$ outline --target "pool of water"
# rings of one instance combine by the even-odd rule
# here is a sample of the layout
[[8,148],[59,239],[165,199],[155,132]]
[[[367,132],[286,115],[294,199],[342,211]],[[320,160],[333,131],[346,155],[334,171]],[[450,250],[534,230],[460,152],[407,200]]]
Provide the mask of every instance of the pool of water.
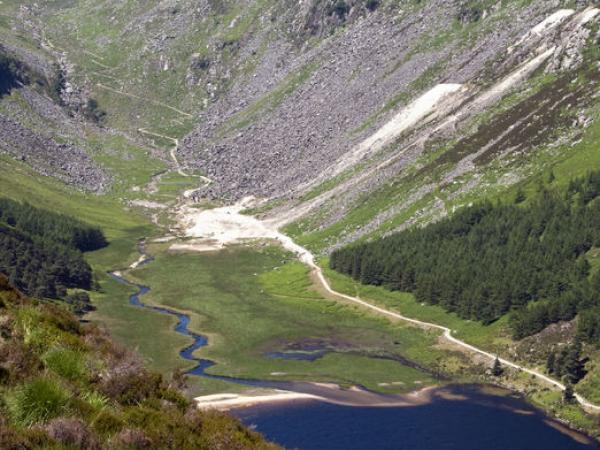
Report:
[[294,360],[307,361],[314,361],[319,359],[323,357],[328,352],[324,350],[316,350],[314,351],[293,351],[271,352],[265,353],[265,356],[272,359]]
[[484,393],[478,388],[466,386],[456,386],[451,389],[464,399],[458,400],[438,399],[421,406],[372,408],[340,406],[323,402],[305,401],[281,405],[263,405],[232,411],[244,423],[265,435],[268,439],[288,448],[297,448],[303,450],[361,450],[365,449],[384,450],[545,450],[600,449],[596,442],[584,436],[565,429],[558,429],[558,424],[550,420],[541,412],[533,408],[522,399],[511,396],[498,396]]

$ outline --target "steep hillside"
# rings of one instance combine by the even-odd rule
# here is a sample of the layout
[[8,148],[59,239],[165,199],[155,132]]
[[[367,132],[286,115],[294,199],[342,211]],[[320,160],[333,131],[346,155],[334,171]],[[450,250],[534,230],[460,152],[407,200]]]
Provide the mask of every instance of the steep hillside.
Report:
[[[395,140],[403,130],[420,123],[436,104],[458,89],[455,85],[474,81],[486,66],[498,58],[508,45],[542,19],[549,9],[544,1],[525,8],[514,2],[485,6],[485,18],[461,18],[462,2],[432,1],[407,3],[405,9],[375,11],[354,25],[345,28],[309,49],[299,49],[286,55],[286,76],[276,80],[276,87],[255,86],[262,78],[253,74],[207,110],[205,123],[187,137],[184,146],[226,193],[237,196],[249,194],[264,196],[299,195],[352,167],[369,152],[373,157],[377,149],[369,149],[380,138],[371,136],[398,113],[438,83],[450,85],[432,92],[417,105],[410,121],[400,120],[386,131],[386,139],[376,144],[380,149]],[[520,20],[505,24],[507,17],[518,16]]]
[[234,419],[215,412],[200,413],[183,396],[177,387],[183,380],[165,380],[159,375],[146,371],[136,356],[113,343],[107,335],[95,326],[82,325],[71,315],[59,307],[30,300],[11,287],[5,277],[0,274],[0,448],[9,449],[69,448],[75,449],[126,448],[142,449],[199,449],[204,448],[251,449],[277,448],[263,441],[259,435],[245,429]]
[[[597,134],[598,106],[593,94],[598,91],[597,48],[595,30],[577,27],[591,13],[585,12],[580,15],[563,16],[562,26],[537,28],[548,31],[538,34],[535,30],[523,36],[522,50],[518,45],[500,53],[476,79],[460,84],[444,84],[434,87],[405,107],[396,109],[395,116],[331,165],[318,163],[316,167],[326,167],[316,178],[306,171],[308,182],[297,189],[296,202],[281,208],[280,223],[297,222],[286,229],[312,248],[323,248],[353,241],[367,234],[381,235],[417,222],[429,221],[484,195],[501,191],[522,180],[537,176],[555,165],[575,175],[585,160],[594,165],[598,157],[591,154]],[[558,69],[569,51],[572,40],[582,45],[579,64],[569,65],[568,69]]]
[[[238,199],[246,195],[278,200],[269,205],[279,205],[270,215],[281,225],[292,223],[286,230],[313,249],[329,248],[371,234],[384,234],[417,221],[430,221],[487,192],[501,190],[565,160],[583,158],[581,149],[593,142],[598,112],[594,93],[598,90],[597,43],[597,10],[582,3],[534,1],[473,2],[431,1],[381,5],[339,28],[330,36],[317,33],[299,47],[296,33],[275,35],[259,56],[259,63],[246,74],[237,72],[225,89],[215,94],[198,119],[200,125],[183,140],[180,151],[188,165],[201,171],[213,181],[197,195]],[[259,33],[250,26],[236,43],[241,53]],[[288,21],[284,14],[271,21],[276,25]],[[210,72],[210,58],[198,65]],[[569,160],[565,170],[581,163]]]
[[[593,94],[598,88],[597,52],[598,13],[588,1],[521,1],[406,0],[377,2],[310,2],[300,7],[282,2],[148,2],[53,2],[43,6],[11,1],[2,3],[5,30],[19,33],[40,53],[55,61],[63,78],[62,100],[81,115],[92,102],[88,117],[100,117],[106,127],[118,129],[139,140],[165,147],[182,138],[176,153],[185,164],[213,181],[197,194],[202,197],[238,199],[247,195],[278,200],[285,225],[297,221],[287,230],[314,248],[328,247],[373,233],[382,234],[411,222],[438,217],[486,189],[511,185],[564,158],[570,144],[579,142],[598,114]],[[365,207],[365,195],[374,200]]]
[[[573,319],[579,313],[596,307],[600,279],[594,270],[593,277],[585,254],[600,243],[597,227],[600,213],[597,197],[600,192],[600,172],[593,172],[585,178],[572,181],[567,191],[542,191],[524,205],[485,203],[462,209],[446,219],[421,229],[406,230],[383,239],[335,251],[331,256],[331,267],[367,284],[382,285],[395,290],[414,292],[417,301],[439,305],[463,318],[492,323],[507,313],[512,312],[511,328],[517,340],[539,332],[551,323]],[[594,337],[580,329],[580,335],[589,339]],[[524,194],[516,198],[520,204],[525,200]],[[596,322],[590,315],[588,323]],[[526,308],[533,301],[534,307]]]
[[90,227],[71,218],[5,199],[0,199],[0,272],[8,276],[13,285],[25,292],[38,298],[68,298],[67,288],[92,289],[92,270],[84,259],[82,252],[97,250],[107,245],[106,239],[99,229]]
[[63,141],[57,129],[49,132],[43,125],[37,129],[31,125],[23,109],[29,109],[41,119],[53,120],[57,127],[64,128],[68,127],[70,120],[63,110],[55,103],[60,103],[61,75],[47,60],[36,58],[33,54],[18,47],[5,47],[0,41],[0,100],[4,97],[0,111],[0,151],[9,155],[18,160],[25,161],[43,175],[51,175],[69,184],[91,191],[103,192],[110,183],[110,176],[89,157],[80,147]]

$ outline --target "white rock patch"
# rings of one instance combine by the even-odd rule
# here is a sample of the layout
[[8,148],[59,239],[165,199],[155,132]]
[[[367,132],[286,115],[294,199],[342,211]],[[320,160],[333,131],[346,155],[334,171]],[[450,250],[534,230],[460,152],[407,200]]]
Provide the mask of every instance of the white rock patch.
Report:
[[578,15],[578,26],[582,26],[586,24],[596,17],[600,12],[600,9],[596,8],[590,8],[583,11],[583,12]]
[[544,34],[545,32],[557,26],[561,23],[567,18],[576,12],[572,9],[560,9],[546,18],[546,19],[531,29],[530,33],[540,35]]
[[373,154],[392,142],[404,132],[418,124],[427,123],[436,116],[436,108],[445,98],[459,90],[463,86],[460,84],[438,84],[403,109],[371,136],[359,144],[350,152],[342,157],[333,168],[331,172],[328,171],[328,177],[334,176],[357,163],[363,158],[369,154]]

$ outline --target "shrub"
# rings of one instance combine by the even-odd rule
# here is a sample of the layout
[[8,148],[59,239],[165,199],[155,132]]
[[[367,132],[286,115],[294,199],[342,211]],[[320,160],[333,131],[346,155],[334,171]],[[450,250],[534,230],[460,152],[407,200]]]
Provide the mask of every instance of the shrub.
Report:
[[87,392],[82,396],[85,401],[95,410],[100,411],[106,408],[108,404],[108,398],[97,392],[91,391],[92,392]]
[[42,366],[41,361],[37,358],[36,354],[23,345],[19,342],[10,341],[4,344],[0,345],[0,361],[2,361],[2,375],[0,383],[10,385],[28,377],[32,374],[38,372]]
[[64,72],[58,64],[53,65],[53,75],[48,87],[48,91],[50,95],[58,104],[63,105],[62,93],[66,86],[66,78]]
[[149,448],[152,444],[152,442],[146,435],[142,430],[126,428],[121,431],[118,436],[116,440],[118,445],[128,449],[142,449]]
[[43,357],[43,360],[47,367],[58,375],[72,381],[83,379],[86,377],[86,371],[84,359],[81,353],[69,349],[54,347],[47,352]]
[[379,0],[366,0],[365,6],[370,12],[374,11],[378,8],[380,3]]
[[176,406],[179,410],[184,411],[188,408],[189,402],[185,396],[179,391],[175,389],[171,388],[163,388],[160,393],[160,398]]
[[53,443],[45,431],[39,428],[26,428],[19,431],[11,427],[6,417],[5,417],[0,414],[0,449],[13,450],[48,448],[52,448]]
[[107,409],[106,409],[99,412],[98,414],[91,423],[92,426],[96,432],[105,435],[112,435],[120,431],[124,427],[124,422],[118,416],[111,412]]
[[144,404],[127,407],[125,411],[124,419],[128,425],[149,430],[154,433],[158,432],[160,428],[166,424],[170,417],[169,412],[165,411],[160,411],[156,409],[156,404],[152,405],[145,402]]
[[329,14],[336,14],[340,19],[344,19],[347,13],[349,12],[350,8],[348,4],[343,0],[337,0],[334,5],[330,8]]
[[261,438],[259,434],[243,427],[240,422],[233,420],[225,414],[217,411],[212,411],[202,414],[202,439],[207,448],[237,449],[258,447],[261,442]]
[[83,399],[81,395],[75,396],[77,397],[72,397],[69,403],[69,411],[72,416],[79,417],[89,422],[91,420],[96,417],[98,413],[98,409],[94,408],[90,403]]
[[483,15],[482,9],[478,6],[462,6],[458,13],[457,18],[460,22],[464,24],[469,23],[473,23],[479,21]]
[[124,405],[135,405],[140,403],[150,397],[159,397],[163,383],[161,374],[147,373],[144,369],[135,371],[126,371],[122,373],[114,373],[100,385],[102,393]]
[[116,355],[117,353],[125,351],[124,347],[117,344],[111,340],[106,330],[99,328],[96,324],[91,324],[86,327],[86,332],[83,337],[83,342],[88,349],[102,354],[103,355]]
[[84,117],[89,120],[99,124],[103,121],[107,113],[99,107],[97,100],[93,99],[88,99],[87,103],[83,111]]
[[10,379],[11,375],[11,373],[9,369],[5,367],[1,366],[0,367],[0,385],[8,383]]
[[96,309],[91,303],[88,292],[83,291],[79,291],[65,296],[64,300],[70,307],[73,312],[78,315],[83,315]]
[[26,346],[38,347],[43,348],[53,341],[53,336],[48,333],[45,327],[41,325],[42,319],[43,321],[40,311],[33,307],[24,307],[18,311],[18,322],[23,334],[23,341]]
[[8,409],[13,420],[22,425],[31,425],[37,423],[46,421],[63,414],[68,411],[69,396],[67,392],[58,384],[52,380],[45,378],[39,378],[26,383],[21,387],[11,392],[6,398]]
[[9,427],[7,419],[0,414],[0,448],[6,449],[13,448],[24,448],[25,444],[21,436],[18,435],[17,432]]
[[50,325],[68,333],[76,335],[82,334],[81,326],[76,317],[64,308],[58,305],[46,304],[44,308],[43,315],[44,321]]
[[81,420],[72,418],[59,418],[51,421],[46,427],[47,432],[50,437],[59,443],[72,448],[95,450],[101,448],[97,440]]
[[0,53],[0,97],[10,92],[13,88],[17,88],[21,84],[29,84],[28,68],[24,64],[12,57],[3,53]]

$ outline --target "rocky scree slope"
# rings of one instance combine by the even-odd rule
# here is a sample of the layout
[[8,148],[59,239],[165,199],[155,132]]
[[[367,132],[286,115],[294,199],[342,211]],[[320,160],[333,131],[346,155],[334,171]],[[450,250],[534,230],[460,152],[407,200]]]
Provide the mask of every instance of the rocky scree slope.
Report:
[[208,108],[199,127],[183,141],[182,152],[188,160],[216,182],[213,187],[218,193],[239,197],[249,194],[268,197],[294,194],[297,187],[313,180],[317,172],[325,180],[333,165],[413,99],[438,83],[471,83],[477,86],[492,81],[491,75],[512,66],[530,54],[530,48],[524,48],[503,65],[495,64],[494,70],[489,70],[515,40],[526,33],[557,8],[558,2],[532,2],[528,7],[518,7],[516,2],[500,2],[486,10],[487,14],[474,25],[457,23],[464,6],[462,1],[429,1],[418,10],[394,16],[382,11],[373,13],[307,51],[297,50],[288,52],[286,62],[276,61],[288,68],[287,73],[278,84],[266,91],[257,87],[257,83],[265,84],[264,71],[239,80],[226,94]]
[[179,138],[178,159],[188,169],[196,169],[213,180],[195,195],[236,200],[248,195],[271,199],[273,220],[295,236],[310,235],[314,245],[332,247],[373,233],[384,234],[416,222],[433,220],[492,187],[500,189],[545,170],[565,154],[565,147],[584,139],[597,118],[597,67],[593,63],[598,31],[598,14],[592,1],[459,0],[336,2],[304,2],[300,6],[283,1],[215,2],[194,1],[98,2],[87,1],[44,3],[6,1],[1,7],[11,24],[59,60],[71,92],[94,96],[108,113],[105,124],[133,136],[167,136],[165,146]]
[[[447,203],[455,207],[462,199],[488,185],[507,186],[547,168],[531,161],[532,155],[557,157],[556,147],[578,142],[597,116],[598,67],[593,53],[598,41],[598,9],[592,5],[563,2],[499,2],[489,6],[472,22],[463,22],[464,2],[431,1],[414,11],[392,16],[381,10],[368,15],[311,48],[289,53],[288,72],[274,88],[262,89],[253,73],[208,107],[201,125],[184,139],[181,151],[190,165],[202,170],[214,181],[203,195],[238,198],[249,195],[283,200],[285,204],[271,214],[281,225],[296,221],[292,233],[314,233],[329,246],[336,246],[374,232],[387,233],[421,220],[431,220],[448,213]],[[364,205],[371,192],[382,196],[380,203],[349,224],[348,216]],[[418,117],[410,124],[402,115]]]
[[100,192],[105,191],[110,182],[108,175],[94,163],[92,159],[81,149],[72,145],[55,142],[52,138],[36,133],[5,116],[0,113],[0,150],[22,161],[26,162],[42,175],[55,177],[68,184],[94,192]]
[[[4,10],[13,27],[31,36],[39,43],[57,52],[73,89],[93,92],[108,112],[110,125],[133,133],[140,128],[151,128],[158,132],[179,137],[197,124],[196,115],[250,74],[265,75],[255,85],[263,84],[266,89],[288,72],[288,54],[303,47],[308,48],[345,25],[354,23],[381,6],[379,0],[311,1],[298,4],[287,0],[222,1],[188,0],[153,0],[146,2],[108,0],[101,3],[89,0],[78,2],[21,2],[6,0],[0,7],[0,15]],[[413,5],[414,0],[399,2]],[[151,111],[145,107],[151,104],[155,106]]]
[[[69,142],[69,134],[77,134],[77,127],[74,120],[60,104],[62,87],[60,71],[53,65],[50,57],[45,59],[21,47],[0,45],[0,78],[5,89],[0,93],[0,153],[4,153],[20,161],[24,161],[42,175],[55,177],[65,183],[90,192],[104,192],[110,185],[110,175],[93,160],[84,150]],[[12,97],[13,93],[20,101],[2,101],[2,97]]]

